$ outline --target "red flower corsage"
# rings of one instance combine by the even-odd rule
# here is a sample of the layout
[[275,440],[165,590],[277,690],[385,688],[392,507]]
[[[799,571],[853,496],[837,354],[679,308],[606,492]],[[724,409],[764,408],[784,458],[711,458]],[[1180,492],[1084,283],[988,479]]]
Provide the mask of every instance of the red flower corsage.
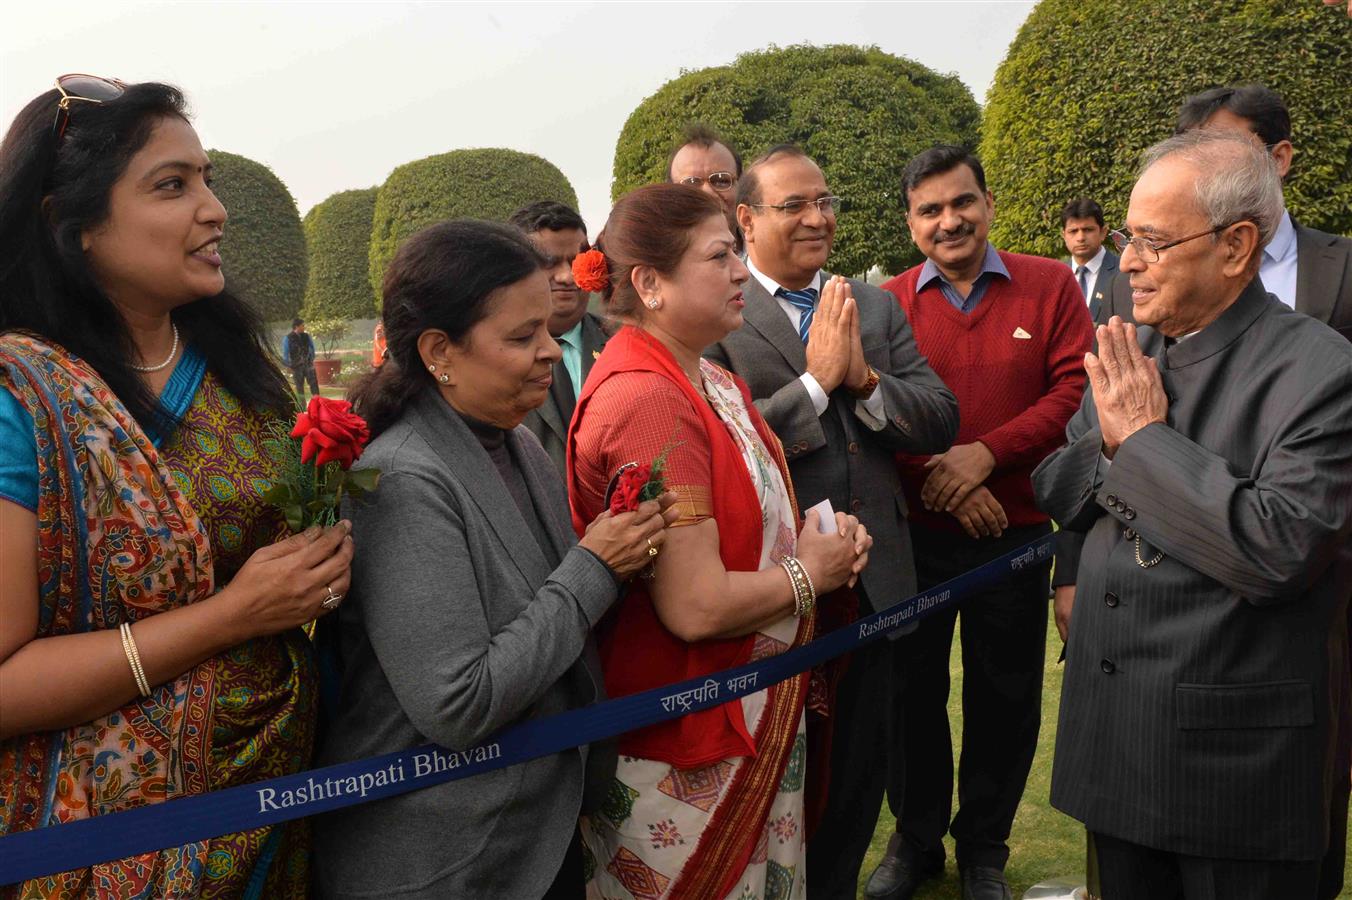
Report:
[[573,273],[575,282],[580,289],[593,293],[603,293],[610,285],[610,276],[608,262],[603,252],[594,248],[575,256],[573,263]]

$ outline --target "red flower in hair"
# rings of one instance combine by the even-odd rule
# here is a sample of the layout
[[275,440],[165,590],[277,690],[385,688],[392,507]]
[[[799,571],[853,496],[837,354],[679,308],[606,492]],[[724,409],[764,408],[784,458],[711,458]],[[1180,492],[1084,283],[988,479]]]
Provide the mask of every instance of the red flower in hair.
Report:
[[611,283],[608,262],[602,251],[594,248],[575,256],[573,263],[573,273],[575,282],[580,289],[593,293],[603,293]]

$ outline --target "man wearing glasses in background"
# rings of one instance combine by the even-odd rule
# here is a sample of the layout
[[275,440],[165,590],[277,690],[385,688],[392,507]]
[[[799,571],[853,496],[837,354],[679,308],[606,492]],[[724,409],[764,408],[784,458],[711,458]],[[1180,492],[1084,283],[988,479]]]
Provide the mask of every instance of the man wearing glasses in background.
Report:
[[728,220],[729,227],[736,241],[738,254],[744,251],[736,216],[736,184],[742,173],[742,161],[738,152],[708,127],[697,123],[687,127],[683,135],[682,143],[673,150],[668,160],[667,181],[697,187],[719,201]]
[[[911,513],[920,588],[925,591],[1052,531],[1050,521],[1033,501],[1032,469],[1064,441],[1064,427],[1078,407],[1085,388],[1084,355],[1092,343],[1091,322],[1083,294],[1067,266],[1051,259],[996,251],[987,238],[995,207],[980,161],[962,147],[936,146],[912,159],[902,173],[901,188],[910,234],[927,261],[882,285],[896,294],[914,330],[919,349],[958,398],[961,426],[956,445],[942,454],[897,458]],[[893,645],[897,695],[887,796],[898,827],[865,892],[868,897],[910,898],[921,880],[939,874],[945,865],[944,834],[952,831],[964,900],[1010,900],[1004,873],[1010,830],[1034,755],[1039,729],[1046,634],[1049,563],[1038,563],[1005,582],[967,597],[958,607],[931,615]],[[958,777],[960,808],[952,819],[953,749],[948,725],[949,663],[955,623],[960,614],[963,669],[963,729]]]
[[[907,319],[891,294],[860,281],[832,276],[823,271],[835,233],[839,198],[831,195],[821,169],[797,147],[783,144],[770,150],[747,169],[738,186],[737,217],[745,237],[750,278],[744,286],[744,324],[706,354],[747,381],[755,403],[782,442],[801,510],[828,499],[834,511],[857,515],[874,537],[876,551],[857,586],[859,613],[881,610],[913,594],[916,583],[913,558],[894,454],[940,453],[949,447],[957,430],[957,402],[917,350]],[[830,752],[830,790],[808,847],[808,895],[816,900],[855,897],[858,872],[876,824],[886,770],[887,707],[890,701],[890,652],[881,641],[852,652],[829,705],[829,744],[813,743],[808,756]],[[830,597],[818,607],[821,633],[848,620],[848,597]]]

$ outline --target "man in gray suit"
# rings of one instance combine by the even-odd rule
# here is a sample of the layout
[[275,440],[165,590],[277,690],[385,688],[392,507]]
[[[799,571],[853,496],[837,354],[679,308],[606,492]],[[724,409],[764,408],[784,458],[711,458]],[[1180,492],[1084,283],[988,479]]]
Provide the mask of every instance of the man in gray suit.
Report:
[[1098,353],[1086,359],[1091,388],[1067,431],[1068,445],[1045,460],[1033,477],[1040,505],[1061,524],[1087,532],[1068,645],[1051,796],[1053,805],[1085,823],[1094,834],[1104,897],[1313,898],[1328,841],[1331,787],[1335,783],[1337,723],[1347,711],[1347,587],[1352,578],[1352,344],[1268,294],[1257,277],[1263,247],[1275,232],[1283,208],[1276,168],[1261,147],[1245,138],[1199,129],[1152,147],[1131,197],[1120,277],[1130,277],[1139,329],[1118,319],[1098,329]]
[[1082,197],[1069,201],[1061,211],[1062,237],[1069,254],[1064,260],[1072,270],[1087,304],[1091,319],[1096,320],[1105,295],[1109,290],[1118,267],[1118,257],[1103,246],[1108,232],[1101,205],[1091,199]]
[[602,319],[587,311],[588,294],[578,289],[572,273],[572,260],[589,246],[584,222],[576,211],[556,201],[541,201],[524,207],[513,214],[509,222],[525,232],[548,259],[553,310],[548,323],[549,332],[560,345],[563,356],[555,366],[549,394],[541,407],[529,413],[523,423],[539,440],[566,482],[566,434],[584,381],[607,339]]
[[[1284,208],[1271,241],[1263,249],[1259,273],[1263,287],[1289,307],[1323,322],[1352,341],[1352,240],[1300,225]],[[1190,96],[1182,103],[1175,134],[1201,128],[1238,134],[1262,144],[1270,153],[1280,178],[1286,179],[1295,157],[1289,112],[1280,94],[1259,84],[1212,88]],[[1352,721],[1343,725],[1342,755],[1344,776],[1335,783],[1329,852],[1319,897],[1329,900],[1339,895],[1343,880],[1349,788],[1348,768],[1352,765]],[[1060,532],[1054,579],[1056,617],[1063,639],[1075,596],[1081,535],[1068,529]],[[1115,315],[1134,323],[1131,286],[1127,277],[1119,275],[1102,298],[1094,320],[1102,325]]]
[[[858,280],[837,279],[822,270],[832,245],[839,199],[831,195],[821,169],[797,147],[782,144],[747,167],[739,184],[737,217],[745,238],[751,279],[745,284],[744,326],[707,351],[709,358],[744,378],[761,413],[783,443],[801,509],[829,499],[834,510],[853,514],[866,524],[879,550],[861,577],[859,593],[863,610],[879,610],[914,593],[916,580],[905,507],[894,459],[895,453],[932,454],[947,451],[957,433],[957,401],[918,352],[908,323],[894,296]],[[809,849],[809,895],[814,898],[855,897],[858,873],[880,809],[886,770],[886,744],[890,698],[890,651],[876,644],[851,654],[830,712],[833,725],[829,799]]]

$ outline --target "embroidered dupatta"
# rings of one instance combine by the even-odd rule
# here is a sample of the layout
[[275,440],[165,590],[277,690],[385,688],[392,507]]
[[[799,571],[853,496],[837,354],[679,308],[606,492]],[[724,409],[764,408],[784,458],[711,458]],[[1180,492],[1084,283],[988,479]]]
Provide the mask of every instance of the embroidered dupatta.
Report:
[[[278,536],[276,516],[259,510],[256,493],[265,488],[272,466],[260,449],[266,418],[245,409],[205,370],[183,422],[160,451],[93,370],[57,346],[13,333],[0,339],[0,384],[9,389],[33,418],[38,467],[38,638],[107,629],[209,597],[255,547]],[[0,834],[49,826],[297,770],[308,764],[313,728],[313,670],[300,632],[248,642],[206,662],[105,716],[64,730],[17,736],[0,744]],[[296,862],[297,832],[284,827],[227,836],[29,881],[3,891],[19,897],[217,897],[303,895],[308,876],[303,858]],[[187,353],[179,365],[205,364]]]

